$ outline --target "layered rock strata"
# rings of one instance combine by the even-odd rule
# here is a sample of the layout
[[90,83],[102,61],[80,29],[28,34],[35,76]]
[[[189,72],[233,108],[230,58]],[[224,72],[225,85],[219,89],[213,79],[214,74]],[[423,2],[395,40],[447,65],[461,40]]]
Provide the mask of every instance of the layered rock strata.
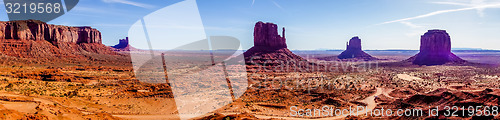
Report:
[[73,27],[58,25],[53,25],[45,23],[41,21],[33,20],[23,20],[21,21],[12,21],[0,22],[0,39],[6,39],[29,40],[45,40],[55,45],[58,45],[58,43],[77,43],[75,44],[84,43],[95,43],[102,44],[101,34],[99,31],[93,28],[85,26],[86,27]]

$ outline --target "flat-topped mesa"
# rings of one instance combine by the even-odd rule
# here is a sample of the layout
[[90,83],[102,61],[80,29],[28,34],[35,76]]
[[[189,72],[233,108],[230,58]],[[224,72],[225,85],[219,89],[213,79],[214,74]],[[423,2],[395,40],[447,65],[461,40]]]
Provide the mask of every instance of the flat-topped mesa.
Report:
[[82,43],[95,43],[102,44],[101,33],[97,30],[93,28],[89,27],[73,27],[58,25],[53,25],[45,23],[41,21],[35,20],[22,20],[18,21],[12,21],[0,22],[0,39],[7,39],[30,40],[45,40],[50,42],[55,45],[66,42],[79,44]]
[[338,57],[340,59],[345,59],[358,58],[368,60],[377,59],[368,54],[363,51],[362,52],[361,40],[358,36],[354,36],[356,37],[351,38],[347,44],[346,46],[346,50],[341,53]]
[[421,36],[421,40],[420,51],[418,54],[411,58],[409,59],[413,59],[413,64],[420,65],[440,65],[451,62],[456,63],[462,63],[466,62],[451,52],[451,40],[449,34],[444,30],[428,30],[425,34]]
[[285,29],[284,27],[282,33],[283,37],[281,37],[278,33],[278,28],[276,24],[270,23],[265,23],[260,21],[255,24],[254,33],[254,46],[264,47],[277,49],[281,48],[285,48],[287,47],[286,43],[285,34]]
[[449,34],[444,30],[428,30],[425,34],[421,36],[421,41],[420,52],[422,53],[426,53],[442,55],[447,55],[451,53],[451,40]]

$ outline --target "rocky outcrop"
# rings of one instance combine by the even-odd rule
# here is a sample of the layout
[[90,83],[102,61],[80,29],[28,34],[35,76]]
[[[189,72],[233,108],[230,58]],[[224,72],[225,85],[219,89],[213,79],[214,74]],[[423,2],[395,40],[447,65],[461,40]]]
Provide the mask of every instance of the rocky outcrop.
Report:
[[276,49],[285,48],[287,48],[285,36],[285,28],[283,28],[282,33],[283,37],[282,38],[279,34],[278,36],[278,28],[276,24],[270,23],[264,23],[260,21],[256,23],[254,30],[254,46],[259,46]]
[[120,39],[118,44],[114,46],[111,47],[118,49],[123,49],[129,46],[129,41],[127,36],[125,39]]
[[126,39],[120,39],[118,44],[114,46],[112,46],[110,47],[114,48],[115,51],[126,51],[137,50],[137,49],[131,46],[130,46],[128,37],[124,38]]
[[[287,50],[286,39],[284,36],[285,30],[283,27],[283,37],[278,34],[278,28],[276,24],[270,23],[264,23],[259,21],[255,24],[254,33],[254,46],[248,50],[244,53],[245,61],[247,65],[247,70],[253,72],[292,72],[296,71],[299,72],[303,72],[314,71],[314,66],[320,66],[313,63],[309,62],[305,59],[295,54],[288,49]],[[318,69],[320,67],[315,67]]]
[[346,45],[346,50],[356,51],[360,51],[362,50],[361,41],[358,36],[354,36],[356,37],[351,38],[347,44]]
[[47,24],[43,22],[35,20],[25,20],[23,21],[16,21],[0,22],[0,55],[18,58],[29,60],[35,63],[90,63],[88,62],[97,63],[101,62],[104,63],[118,63],[118,58],[123,59],[125,55],[117,53],[101,43],[101,33],[97,30],[90,27],[73,27]]
[[362,52],[361,39],[358,39],[360,38],[356,36],[349,40],[349,41],[347,44],[346,50],[341,53],[338,57],[340,59],[354,59],[352,58],[367,60],[373,60],[377,59],[368,54],[363,51]]
[[448,63],[466,63],[466,61],[460,58],[451,52],[451,40],[449,34],[444,30],[428,30],[425,34],[421,36],[421,41],[420,52],[416,55],[410,58],[409,61],[410,61],[414,64],[419,65],[440,65]]
[[33,20],[23,20],[21,21],[14,21],[0,22],[0,39],[7,39],[30,40],[44,40],[48,41],[54,45],[58,45],[58,43],[95,43],[102,44],[101,34],[99,31],[90,27],[73,27],[47,24],[41,21]]

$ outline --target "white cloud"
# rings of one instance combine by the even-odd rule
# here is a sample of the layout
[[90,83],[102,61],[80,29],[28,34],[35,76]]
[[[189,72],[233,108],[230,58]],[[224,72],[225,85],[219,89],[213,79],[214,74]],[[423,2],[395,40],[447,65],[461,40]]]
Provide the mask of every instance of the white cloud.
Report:
[[432,2],[430,3],[437,4],[450,5],[465,6],[470,6],[470,4],[461,3],[455,2]]
[[401,23],[412,28],[421,28],[424,26],[417,25],[407,21],[402,21],[399,23]]
[[[488,4],[483,1],[485,0],[471,0],[469,4],[465,3],[457,2],[432,2],[430,3],[438,4],[449,5],[453,5],[467,7],[472,7],[485,5]],[[485,14],[484,11],[485,8],[476,8],[477,12],[480,17],[484,17]]]
[[280,8],[280,9],[284,10],[279,4],[274,1],[272,1],[276,7]]
[[154,6],[147,4],[137,2],[126,0],[103,0],[103,2],[110,3],[119,3],[124,4],[131,5],[144,8],[150,8],[154,7]]
[[407,35],[405,36],[412,37],[418,36],[423,32],[421,31],[425,31],[425,27],[420,25],[415,24],[411,22],[405,21],[401,21],[400,23],[409,27],[412,28],[411,30],[404,34]]
[[437,15],[442,14],[453,12],[463,11],[472,10],[480,9],[491,8],[500,8],[500,3],[495,3],[497,4],[492,4],[478,5],[476,6],[463,8],[457,9],[442,10],[429,13],[412,17],[406,18],[390,21],[385,22],[377,24],[375,25],[380,25],[392,23],[407,21],[417,19],[429,17]]

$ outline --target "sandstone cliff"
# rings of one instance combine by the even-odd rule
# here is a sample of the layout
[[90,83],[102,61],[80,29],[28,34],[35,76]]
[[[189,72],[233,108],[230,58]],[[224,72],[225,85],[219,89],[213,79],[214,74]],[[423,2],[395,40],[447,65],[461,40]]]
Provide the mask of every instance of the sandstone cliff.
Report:
[[285,35],[284,37],[285,32],[285,28],[284,27],[282,33],[283,37],[281,37],[278,33],[278,28],[276,24],[270,23],[264,23],[260,21],[256,23],[254,30],[254,46],[260,46],[277,49],[281,48],[285,48],[287,47],[286,42]]
[[[307,72],[314,71],[318,69],[322,66],[309,62],[305,59],[295,54],[288,49],[286,43],[286,38],[284,37],[285,31],[284,27],[282,33],[283,37],[278,34],[278,28],[276,24],[270,23],[264,23],[259,21],[255,24],[254,33],[254,46],[248,50],[244,53],[245,61],[247,65],[247,70],[254,72],[264,71],[269,72],[291,72],[295,71],[300,72]],[[313,67],[316,66],[316,69]]]
[[0,22],[0,39],[6,39],[29,40],[44,40],[48,41],[54,45],[58,45],[58,43],[65,43],[63,42],[72,43],[97,43],[102,44],[101,34],[99,31],[90,27],[70,27],[66,26],[56,25],[47,24],[43,22],[35,20],[24,20],[22,21],[14,21]]
[[[43,22],[35,20],[24,20],[22,21],[14,21],[0,22],[0,55],[24,59],[31,61],[30,63],[70,63],[90,63],[94,64],[99,63],[114,63],[123,62],[127,58],[123,55],[111,50],[111,48],[102,44],[101,33],[97,30],[90,27],[73,27],[47,24]],[[10,61],[2,61],[1,63],[5,63]]]
[[451,52],[451,40],[449,34],[444,30],[430,30],[420,37],[422,38],[421,39],[420,52],[416,55],[407,60],[410,61],[414,64],[419,65],[440,65],[448,63],[466,63],[466,61],[460,58]]

